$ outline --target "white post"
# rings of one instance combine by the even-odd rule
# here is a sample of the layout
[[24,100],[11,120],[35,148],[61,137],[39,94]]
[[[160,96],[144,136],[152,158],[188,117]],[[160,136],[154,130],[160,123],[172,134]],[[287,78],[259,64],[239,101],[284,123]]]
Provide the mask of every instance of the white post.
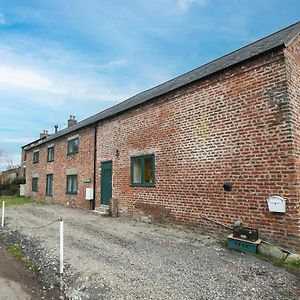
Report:
[[62,276],[63,272],[64,265],[63,248],[63,238],[64,240],[63,233],[63,221],[64,220],[60,219],[60,273]]
[[5,205],[5,201],[2,201],[2,229],[4,226],[4,215]]

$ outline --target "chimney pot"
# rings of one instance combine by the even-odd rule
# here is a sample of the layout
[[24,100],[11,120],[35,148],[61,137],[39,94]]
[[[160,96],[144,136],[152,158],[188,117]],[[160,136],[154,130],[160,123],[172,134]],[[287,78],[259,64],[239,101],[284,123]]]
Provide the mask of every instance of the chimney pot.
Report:
[[44,139],[47,138],[49,134],[48,135],[48,131],[44,130],[42,131],[44,132],[40,133],[40,139]]
[[76,124],[77,124],[77,119],[76,121],[75,116],[71,115],[70,116],[70,117],[68,121],[68,127],[72,126]]

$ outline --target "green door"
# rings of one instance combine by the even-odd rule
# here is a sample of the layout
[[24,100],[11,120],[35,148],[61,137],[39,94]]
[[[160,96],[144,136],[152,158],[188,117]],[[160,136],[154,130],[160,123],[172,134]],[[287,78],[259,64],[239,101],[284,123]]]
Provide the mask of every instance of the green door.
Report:
[[110,161],[108,162],[102,162],[101,165],[101,204],[104,205],[109,205],[110,199],[112,196],[112,162]]

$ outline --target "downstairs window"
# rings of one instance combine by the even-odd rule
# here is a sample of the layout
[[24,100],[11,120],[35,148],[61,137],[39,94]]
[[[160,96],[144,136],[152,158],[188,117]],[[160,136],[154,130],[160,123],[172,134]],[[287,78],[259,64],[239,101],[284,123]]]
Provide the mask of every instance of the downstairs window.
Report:
[[135,157],[131,157],[131,185],[136,186],[155,186],[155,157],[152,153],[152,155],[139,156]]

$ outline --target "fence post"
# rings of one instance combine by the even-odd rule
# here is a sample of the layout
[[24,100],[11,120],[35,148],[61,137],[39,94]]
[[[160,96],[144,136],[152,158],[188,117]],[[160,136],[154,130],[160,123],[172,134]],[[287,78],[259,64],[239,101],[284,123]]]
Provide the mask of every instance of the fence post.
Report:
[[4,220],[5,206],[5,201],[2,201],[2,229],[4,226]]
[[63,233],[64,229],[63,231],[63,221],[61,217],[60,222],[60,275],[64,274],[63,273],[64,265],[64,261],[63,244],[64,240]]

